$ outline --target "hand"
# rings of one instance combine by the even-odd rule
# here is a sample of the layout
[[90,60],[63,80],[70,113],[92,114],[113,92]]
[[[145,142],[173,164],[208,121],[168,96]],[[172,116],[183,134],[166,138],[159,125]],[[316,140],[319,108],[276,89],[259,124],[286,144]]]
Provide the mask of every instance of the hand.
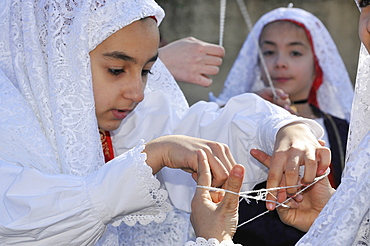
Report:
[[[286,184],[286,186],[291,186],[299,184],[299,172],[300,166],[305,165],[304,178],[300,181],[304,184],[309,184],[313,182],[314,178],[323,174],[329,166],[331,161],[331,153],[329,149],[322,146],[320,142],[315,137],[304,123],[293,123],[280,129],[277,135],[273,154],[271,158],[271,163],[267,181],[266,189],[276,187],[282,183]],[[284,201],[287,195],[292,196],[297,192],[297,188],[290,188],[286,189],[282,189],[271,193],[278,198],[278,202]],[[262,163],[266,163],[266,157],[253,150],[251,153],[254,157]],[[266,202],[266,205],[269,210],[275,209],[275,203],[270,202]],[[272,195],[268,194],[266,199],[275,201],[277,200]]]
[[[202,188],[197,188],[192,203],[192,208],[191,221],[197,237],[202,237],[206,239],[215,238],[219,240],[220,242],[226,240],[232,240],[233,235],[235,234],[238,221],[238,216],[239,196],[227,192],[221,202],[217,203],[213,202],[209,190]],[[204,151],[200,150],[198,152],[199,167],[198,172],[198,185],[207,186],[211,186],[211,172],[207,163],[208,163],[207,156]],[[244,174],[244,166],[237,164],[231,169],[229,178],[226,183],[226,189],[234,192],[239,193],[242,185]]]
[[[290,208],[286,208],[282,206],[276,208],[280,218],[285,224],[292,226],[302,231],[308,231],[312,224],[329,200],[332,195],[335,191],[331,186],[328,177],[326,177],[321,180],[304,191],[299,194],[291,200],[286,203]],[[251,154],[261,161],[265,166],[270,167],[271,157],[265,153],[259,150],[253,149],[255,150],[251,150]],[[283,181],[280,185],[281,187],[286,185]],[[287,196],[284,200],[288,198]]]
[[225,54],[225,49],[221,46],[204,42],[192,37],[188,37],[173,42],[159,49],[159,57],[163,62],[177,81],[195,84],[207,87],[212,84],[212,80],[208,75],[215,75],[219,73],[219,67],[222,63],[222,59]]
[[282,107],[287,110],[292,114],[297,115],[297,112],[292,108],[291,107],[291,102],[289,98],[289,95],[285,93],[282,89],[276,88],[275,89],[276,95],[277,97],[275,98],[271,87],[267,87],[263,89],[255,92],[258,95],[264,99],[281,107]]
[[179,135],[169,135],[167,136],[160,137],[148,143],[147,144],[144,151],[147,155],[147,164],[153,168],[153,173],[158,172],[162,167],[166,166],[172,168],[179,168],[185,171],[192,173],[193,178],[197,181],[198,171],[198,150],[202,150],[206,153],[208,162],[210,166],[213,175],[212,186],[219,187],[223,185],[227,179],[231,169],[236,163],[232,155],[228,146],[224,144],[212,141],[191,137]]

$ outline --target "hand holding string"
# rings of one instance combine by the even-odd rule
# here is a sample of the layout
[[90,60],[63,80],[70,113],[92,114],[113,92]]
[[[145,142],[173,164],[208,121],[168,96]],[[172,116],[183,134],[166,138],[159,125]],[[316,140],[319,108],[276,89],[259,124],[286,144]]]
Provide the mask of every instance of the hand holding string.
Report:
[[231,169],[236,163],[227,145],[220,143],[203,139],[179,135],[169,135],[160,137],[149,142],[146,146],[144,151],[147,155],[147,164],[153,168],[153,173],[157,172],[164,166],[171,168],[178,168],[191,173],[194,179],[198,180],[198,150],[203,150],[207,157],[208,164],[212,172],[212,186],[216,187],[220,187],[224,184],[228,177]]
[[[320,142],[314,137],[309,129],[305,124],[299,123],[293,123],[280,129],[277,135],[273,155],[269,158],[260,155],[255,156],[256,153],[252,151],[251,153],[256,158],[263,163],[270,163],[266,189],[277,187],[283,182],[287,186],[293,186],[298,184],[300,180],[299,173],[300,167],[304,165],[304,174],[302,180],[301,179],[302,184],[309,184],[313,182],[316,177],[324,174],[330,164],[331,158],[330,150],[328,148],[321,146]],[[267,200],[269,200],[281,202],[285,200],[286,196],[292,196],[296,194],[299,188],[294,187],[272,192],[267,195]],[[269,210],[272,210],[276,207],[275,203],[267,202],[266,205]]]
[[222,59],[225,55],[225,51],[223,47],[218,45],[205,42],[192,37],[188,37],[173,42],[159,49],[159,56],[176,80],[176,81],[200,85],[201,86],[207,87],[211,85],[213,81],[209,76],[217,75],[219,72],[219,67],[222,63]]
[[285,93],[282,89],[276,88],[275,89],[276,97],[273,93],[273,89],[271,87],[267,87],[265,88],[255,92],[258,95],[264,99],[281,107],[282,107],[288,111],[292,114],[297,115],[297,112],[291,108],[291,102],[289,98],[289,95]]
[[[285,203],[288,207],[280,206],[276,208],[280,218],[285,224],[292,226],[302,231],[307,231],[310,227],[330,198],[335,191],[331,186],[327,176],[326,176],[320,180],[307,189],[302,192]],[[271,162],[272,158],[261,150],[253,149],[250,153],[263,164],[267,167],[270,167]],[[285,186],[284,179],[281,184],[281,186]],[[286,200],[288,197],[285,197]]]
[[[209,189],[200,187],[197,188],[195,195],[192,201],[192,210],[191,219],[196,235],[207,239],[211,238],[215,238],[220,241],[227,240],[231,240],[236,231],[238,219],[238,212],[239,196],[237,195],[240,191],[244,176],[244,168],[242,165],[236,164],[231,171],[225,187],[228,191],[235,192],[233,193],[227,192],[221,202],[214,202],[211,197]],[[211,172],[208,165],[207,154],[202,150],[198,150],[198,157],[199,162],[198,167],[198,185],[206,187],[211,187]]]

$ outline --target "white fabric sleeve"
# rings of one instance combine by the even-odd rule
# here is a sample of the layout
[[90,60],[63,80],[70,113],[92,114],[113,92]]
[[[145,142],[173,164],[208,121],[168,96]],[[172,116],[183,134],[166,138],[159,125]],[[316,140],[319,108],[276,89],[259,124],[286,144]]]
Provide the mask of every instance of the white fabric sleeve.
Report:
[[[294,122],[302,122],[309,126],[314,135],[319,139],[323,136],[323,130],[321,126],[313,120],[303,118],[292,115],[286,110],[267,101],[252,93],[245,93],[230,99],[224,108],[219,108],[216,103],[208,102],[199,102],[191,107],[188,112],[182,119],[174,131],[175,134],[182,134],[207,139],[224,143],[228,145],[237,163],[243,164],[246,168],[243,187],[243,190],[249,190],[257,183],[267,179],[267,168],[260,163],[250,155],[251,148],[257,148],[261,149],[269,154],[272,154],[277,132],[283,127]],[[173,170],[163,170],[166,172],[173,172]]]
[[144,147],[140,146],[133,150],[111,161],[97,171],[86,177],[58,174],[60,175],[49,175],[32,168],[20,167],[0,160],[0,167],[2,174],[0,193],[2,200],[0,204],[0,245],[90,245],[96,242],[105,231],[106,225],[116,220],[122,220],[132,225],[137,221],[144,224],[154,220],[159,222],[165,218],[165,212],[169,210],[170,205],[163,203],[168,194],[163,190],[158,191],[159,183],[152,175],[152,169],[145,164],[145,154],[140,153]]
[[189,241],[184,245],[187,246],[243,246],[240,244],[235,244],[231,241],[230,240],[226,241],[219,242],[217,239],[213,238],[211,238],[207,240],[201,237],[197,237],[195,242],[193,241]]

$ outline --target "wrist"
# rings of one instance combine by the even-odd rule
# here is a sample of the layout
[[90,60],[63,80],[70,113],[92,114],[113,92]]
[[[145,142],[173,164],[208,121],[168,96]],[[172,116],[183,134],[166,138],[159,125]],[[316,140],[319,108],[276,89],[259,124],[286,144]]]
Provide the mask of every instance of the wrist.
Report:
[[147,156],[146,161],[147,165],[151,167],[153,171],[153,175],[155,174],[162,169],[165,165],[163,160],[162,155],[163,150],[160,143],[158,141],[154,140],[145,144],[145,148],[143,151],[146,155]]

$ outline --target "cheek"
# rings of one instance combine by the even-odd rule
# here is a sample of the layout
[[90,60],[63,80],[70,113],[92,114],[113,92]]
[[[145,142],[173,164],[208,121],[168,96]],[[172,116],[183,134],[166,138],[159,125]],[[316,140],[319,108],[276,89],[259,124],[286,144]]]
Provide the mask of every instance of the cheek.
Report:
[[94,74],[93,77],[93,90],[95,105],[96,111],[99,111],[104,105],[108,104],[110,99],[109,94],[109,86],[105,83],[103,82],[106,80],[97,74]]

